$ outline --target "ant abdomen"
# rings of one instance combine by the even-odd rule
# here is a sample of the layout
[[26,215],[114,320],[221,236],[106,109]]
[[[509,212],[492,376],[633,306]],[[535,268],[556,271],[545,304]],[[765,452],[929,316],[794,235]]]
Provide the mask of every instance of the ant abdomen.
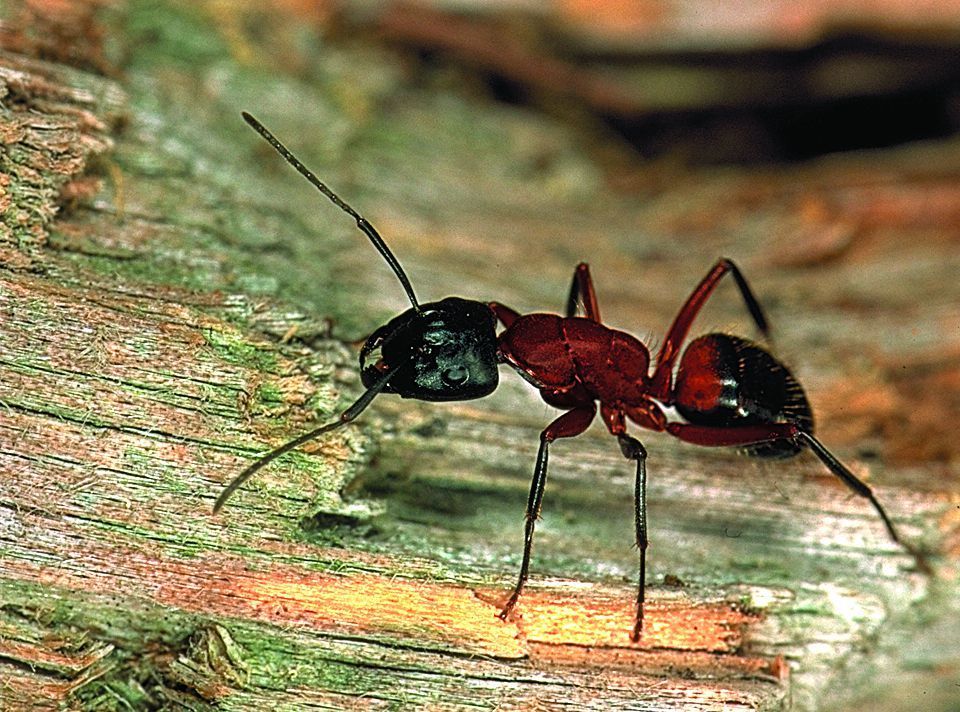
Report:
[[[770,423],[793,423],[808,433],[813,433],[813,420],[810,407],[802,387],[786,367],[759,345],[738,337],[721,333],[711,333],[693,340],[682,355],[676,378],[674,392],[674,405],[681,416],[692,424],[722,427],[732,427]],[[774,458],[791,457],[802,449],[796,442],[784,439],[750,445],[743,448],[750,455]]]

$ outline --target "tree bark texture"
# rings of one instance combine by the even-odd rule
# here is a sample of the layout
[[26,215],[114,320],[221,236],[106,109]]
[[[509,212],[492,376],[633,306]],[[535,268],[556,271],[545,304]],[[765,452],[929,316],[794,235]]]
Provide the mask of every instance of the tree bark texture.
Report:
[[[0,80],[0,707],[7,709],[901,709],[922,693],[925,709],[950,710],[960,696],[957,574],[960,441],[953,432],[960,407],[960,143],[948,141],[779,168],[691,170],[663,162],[638,166],[617,190],[582,145],[582,134],[538,114],[415,81],[393,55],[362,41],[329,41],[323,11],[290,3],[268,13],[251,4],[13,2],[4,10]],[[689,291],[722,254],[738,260],[774,322],[774,347],[806,385],[822,438],[877,494],[906,538],[929,552],[935,575],[926,578],[887,536],[874,512],[808,455],[766,463],[637,431],[649,453],[648,627],[639,645],[629,642],[637,558],[632,546],[632,466],[601,427],[554,446],[529,586],[511,621],[496,618],[519,568],[524,506],[540,430],[556,415],[520,379],[505,371],[497,394],[480,401],[433,405],[381,396],[357,424],[285,456],[243,487],[218,517],[210,509],[221,488],[263,451],[334,417],[360,393],[355,342],[405,307],[402,290],[350,221],[296,176],[239,119],[242,108],[255,114],[384,234],[425,302],[451,294],[506,303],[523,312],[562,310],[574,265],[590,260],[605,322],[656,344]],[[696,326],[753,335],[733,288],[724,284]]]

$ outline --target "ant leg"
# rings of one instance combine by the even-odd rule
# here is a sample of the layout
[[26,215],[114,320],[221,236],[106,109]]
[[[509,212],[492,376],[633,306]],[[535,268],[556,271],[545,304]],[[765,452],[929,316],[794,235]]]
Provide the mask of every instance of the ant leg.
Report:
[[732,427],[716,427],[692,425],[681,423],[671,423],[666,426],[669,433],[682,440],[704,446],[740,446],[781,439],[787,439],[807,445],[824,465],[856,494],[868,500],[880,517],[891,539],[913,557],[918,569],[929,576],[932,570],[923,553],[902,540],[885,511],[876,498],[871,488],[858,478],[838,460],[811,434],[790,423],[780,423]]
[[626,434],[617,435],[621,451],[625,457],[636,461],[637,467],[635,485],[635,514],[636,542],[640,555],[640,562],[636,613],[634,626],[631,633],[631,641],[638,642],[642,632],[644,617],[645,583],[645,565],[646,551],[648,546],[646,516],[646,463],[647,452],[638,440]]
[[667,399],[672,389],[672,378],[674,366],[684,340],[688,333],[693,321],[713,292],[720,280],[728,273],[732,274],[747,308],[759,330],[765,338],[769,336],[769,326],[762,309],[744,277],[735,263],[726,258],[721,258],[693,291],[677,315],[667,334],[656,360],[657,367],[651,379],[651,394],[660,399]]
[[575,270],[568,298],[566,310],[566,317],[572,317],[576,315],[579,304],[582,300],[585,317],[598,323],[601,321],[598,303],[587,263],[579,263]]
[[868,485],[858,478],[830,452],[811,434],[801,430],[799,436],[810,448],[817,457],[842,481],[856,494],[868,500],[880,517],[884,524],[891,539],[913,556],[919,570],[928,575],[932,575],[932,570],[924,554],[912,545],[901,539],[892,522]]
[[505,327],[509,328],[516,319],[520,316],[518,312],[498,302],[489,302],[488,305],[494,313],[496,317]]
[[547,472],[549,443],[558,438],[573,437],[585,431],[592,421],[596,413],[596,407],[592,402],[562,414],[541,432],[540,443],[525,515],[524,549],[519,577],[513,592],[498,616],[503,620],[507,618],[516,604],[527,580],[535,523],[539,517]]
[[793,423],[776,423],[723,427],[695,425],[684,423],[673,422],[667,424],[666,429],[670,434],[683,441],[702,446],[742,446],[783,439],[796,440],[802,431]]

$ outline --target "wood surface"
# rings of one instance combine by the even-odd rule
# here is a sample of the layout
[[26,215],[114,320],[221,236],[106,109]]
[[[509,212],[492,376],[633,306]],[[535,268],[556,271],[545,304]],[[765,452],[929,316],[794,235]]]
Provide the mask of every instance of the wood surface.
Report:
[[[535,112],[464,93],[450,77],[420,82],[413,68],[371,42],[329,40],[321,5],[264,13],[251,3],[9,3],[0,37],[0,348],[0,709],[601,709],[605,710],[858,709],[954,709],[960,688],[958,559],[960,363],[960,143],[945,140],[782,167],[693,169],[672,161],[618,163],[614,176],[598,160],[611,145],[592,147],[582,131]],[[321,198],[243,124],[240,109],[256,114],[385,235],[424,301],[452,294],[501,301],[521,311],[561,311],[575,263],[590,260],[605,321],[656,344],[689,291],[721,254],[739,261],[775,327],[773,347],[805,384],[823,441],[871,485],[907,539],[928,551],[936,575],[925,578],[887,537],[875,513],[809,456],[766,463],[638,431],[650,455],[648,628],[639,646],[628,641],[637,561],[632,545],[632,468],[600,426],[554,447],[529,587],[510,622],[495,618],[519,569],[524,505],[540,431],[555,415],[525,383],[505,370],[497,393],[480,401],[432,405],[382,396],[354,426],[287,456],[245,485],[218,517],[210,509],[221,488],[261,452],[333,417],[357,397],[356,342],[405,307],[402,289],[347,217]],[[754,335],[731,285],[724,285],[696,326]]]

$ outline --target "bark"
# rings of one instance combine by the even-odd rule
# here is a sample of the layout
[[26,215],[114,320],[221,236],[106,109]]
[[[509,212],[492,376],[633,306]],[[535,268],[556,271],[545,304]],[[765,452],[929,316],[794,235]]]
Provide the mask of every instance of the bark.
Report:
[[[45,22],[43,2],[9,12],[0,59],[0,202],[0,707],[17,708],[358,709],[797,709],[892,704],[922,686],[932,709],[950,709],[956,681],[935,671],[956,666],[957,452],[952,430],[960,394],[958,147],[954,142],[781,169],[691,172],[649,165],[622,181],[632,192],[613,195],[571,131],[537,115],[407,85],[391,57],[365,46],[303,48],[296,18],[174,4],[78,5],[85,60],[27,58],[37,48],[18,21]],[[635,333],[661,335],[690,289],[722,253],[738,259],[774,320],[776,345],[808,388],[824,441],[873,486],[906,538],[929,550],[936,576],[928,579],[886,535],[874,512],[807,455],[786,462],[759,462],[639,432],[651,457],[648,628],[640,645],[629,642],[637,554],[632,550],[632,468],[601,428],[555,446],[528,590],[511,622],[495,618],[519,567],[523,509],[540,431],[554,415],[520,380],[505,372],[497,394],[481,401],[432,405],[381,397],[359,423],[282,458],[242,488],[219,517],[210,508],[221,488],[264,450],[334,417],[361,392],[352,342],[404,308],[402,291],[348,219],[297,179],[239,120],[239,109],[252,110],[386,235],[424,301],[453,292],[530,311],[561,309],[575,262],[590,259],[606,323]],[[699,324],[750,331],[734,292],[724,287]],[[124,74],[111,70],[110,41],[126,48]]]

